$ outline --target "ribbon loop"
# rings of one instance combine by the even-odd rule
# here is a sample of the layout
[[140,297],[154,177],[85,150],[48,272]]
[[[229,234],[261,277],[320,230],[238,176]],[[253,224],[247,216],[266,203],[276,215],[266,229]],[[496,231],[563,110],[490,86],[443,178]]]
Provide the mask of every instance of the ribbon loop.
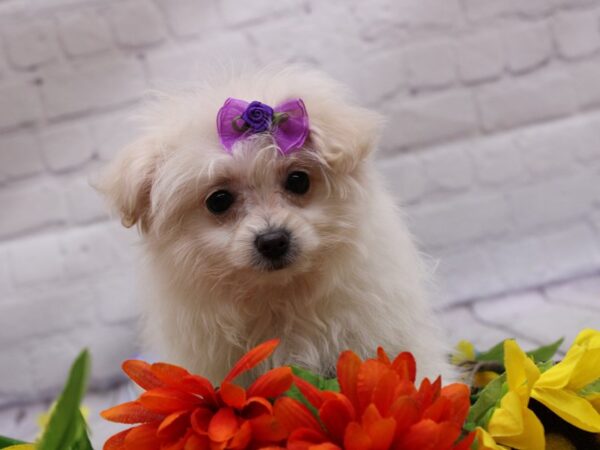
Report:
[[294,99],[286,101],[274,108],[257,101],[249,103],[243,100],[228,98],[217,114],[217,128],[221,143],[227,152],[231,152],[235,143],[257,133],[267,133],[271,134],[281,153],[285,155],[301,148],[307,139],[309,131],[309,124],[308,115],[302,99]]

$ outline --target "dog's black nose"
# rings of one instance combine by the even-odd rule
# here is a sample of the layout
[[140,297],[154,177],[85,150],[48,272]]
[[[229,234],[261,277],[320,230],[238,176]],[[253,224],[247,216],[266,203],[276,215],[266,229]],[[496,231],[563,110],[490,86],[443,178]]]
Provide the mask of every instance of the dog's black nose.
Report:
[[279,230],[274,230],[263,233],[257,236],[255,243],[255,245],[259,252],[268,259],[275,260],[285,255],[289,251],[290,237],[289,232],[283,229],[277,229]]

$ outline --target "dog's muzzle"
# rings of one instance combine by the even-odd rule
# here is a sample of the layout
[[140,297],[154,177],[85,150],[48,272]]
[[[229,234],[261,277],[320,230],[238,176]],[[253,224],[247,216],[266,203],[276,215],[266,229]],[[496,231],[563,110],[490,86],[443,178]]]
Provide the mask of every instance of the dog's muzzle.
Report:
[[283,228],[271,229],[257,235],[255,241],[255,247],[262,259],[260,265],[270,270],[276,270],[284,268],[292,262],[292,250],[291,236],[290,232]]

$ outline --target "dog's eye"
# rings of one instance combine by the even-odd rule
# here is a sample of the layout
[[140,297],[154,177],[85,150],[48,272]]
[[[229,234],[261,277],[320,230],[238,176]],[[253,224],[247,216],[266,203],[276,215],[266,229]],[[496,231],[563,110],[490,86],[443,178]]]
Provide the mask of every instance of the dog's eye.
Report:
[[234,196],[229,192],[225,190],[220,190],[213,193],[207,198],[206,202],[206,206],[208,210],[214,214],[221,214],[228,210],[234,202]]
[[310,184],[310,180],[308,174],[304,172],[298,171],[294,171],[288,175],[285,184],[285,189],[290,192],[300,195],[305,194],[309,190]]

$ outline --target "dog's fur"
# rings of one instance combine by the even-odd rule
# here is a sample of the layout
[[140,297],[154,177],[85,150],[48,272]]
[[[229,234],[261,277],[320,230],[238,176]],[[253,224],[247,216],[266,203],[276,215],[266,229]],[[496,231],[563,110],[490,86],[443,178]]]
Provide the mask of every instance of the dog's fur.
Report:
[[[151,267],[151,296],[146,303],[146,335],[162,357],[218,382],[244,352],[268,338],[281,337],[281,344],[270,364],[295,364],[323,373],[333,373],[339,352],[351,348],[363,357],[372,356],[380,345],[392,354],[407,350],[416,356],[420,376],[435,376],[445,371],[443,351],[434,331],[432,314],[426,300],[423,264],[396,206],[382,184],[371,159],[380,129],[380,116],[348,102],[344,89],[322,74],[299,67],[237,76],[216,86],[207,86],[187,93],[160,97],[145,117],[145,135],[124,149],[106,173],[100,187],[120,213],[125,226],[139,225]],[[310,135],[304,149],[282,157],[268,135],[257,135],[237,145],[229,155],[219,143],[215,122],[217,112],[227,96],[274,105],[291,98],[303,98],[310,118]],[[297,258],[283,270],[268,270],[256,264],[255,235],[270,226],[285,226],[291,233]],[[208,194],[224,187],[236,194],[233,210],[220,217],[210,213],[204,204]],[[311,189],[305,196],[290,195],[283,188],[287,173],[299,168],[310,173]]]

